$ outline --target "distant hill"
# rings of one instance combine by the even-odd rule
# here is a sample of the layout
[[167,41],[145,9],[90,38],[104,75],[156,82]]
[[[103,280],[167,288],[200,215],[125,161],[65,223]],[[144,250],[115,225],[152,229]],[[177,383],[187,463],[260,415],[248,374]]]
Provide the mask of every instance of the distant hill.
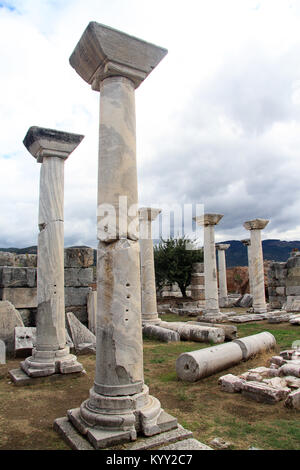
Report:
[[[262,241],[264,259],[273,261],[284,262],[289,258],[291,253],[294,248],[300,249],[300,241],[283,241],[276,239],[271,239],[269,240],[264,240]],[[230,240],[222,243],[227,243],[231,245],[229,249],[226,252],[226,263],[227,267],[242,266],[248,266],[247,249],[240,241],[234,240]]]
[[[271,239],[262,241],[263,249],[264,259],[274,261],[285,262],[290,256],[290,254],[294,248],[300,249],[300,241],[291,241],[289,242],[276,239]],[[226,252],[226,263],[227,267],[244,266],[248,266],[247,249],[239,240],[228,240],[220,243],[227,243],[231,245],[229,249]],[[32,254],[37,254],[37,246],[30,246],[32,247],[20,248],[0,248],[0,251],[9,252],[13,252],[19,254],[23,254],[27,253]],[[94,264],[96,264],[96,257],[97,251],[94,249]],[[85,246],[75,246],[81,248]]]

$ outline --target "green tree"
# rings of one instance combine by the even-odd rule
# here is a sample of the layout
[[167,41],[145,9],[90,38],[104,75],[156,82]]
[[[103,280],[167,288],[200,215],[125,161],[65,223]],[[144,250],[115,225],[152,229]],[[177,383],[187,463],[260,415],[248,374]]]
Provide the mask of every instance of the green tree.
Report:
[[186,237],[179,238],[170,238],[166,240],[161,239],[158,245],[154,247],[155,272],[156,278],[156,284],[159,291],[166,285],[171,285],[176,282],[181,290],[183,297],[186,297],[186,288],[190,285],[191,281],[192,267],[193,263],[199,262],[203,262],[203,249],[196,249],[195,246],[196,241],[190,239]]

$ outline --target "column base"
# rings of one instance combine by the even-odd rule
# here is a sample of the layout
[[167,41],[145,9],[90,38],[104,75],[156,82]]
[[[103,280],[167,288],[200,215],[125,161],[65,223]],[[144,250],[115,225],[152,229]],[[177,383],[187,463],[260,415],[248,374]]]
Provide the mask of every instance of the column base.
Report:
[[32,355],[20,363],[21,368],[29,377],[43,377],[55,374],[66,374],[79,372],[83,372],[83,366],[77,360],[76,356],[69,353],[69,349],[68,347],[64,349],[55,351],[40,351],[33,348]]
[[142,315],[142,324],[148,324],[157,325],[163,321],[159,318],[157,312],[156,314],[146,315]]
[[166,413],[161,407],[159,400],[149,395],[148,387],[144,385],[143,392],[134,395],[128,396],[111,397],[97,394],[93,388],[90,392],[90,399],[83,402],[80,408],[74,409],[67,412],[68,419],[79,433],[86,437],[90,444],[96,449],[102,449],[111,446],[137,440],[138,433],[148,437],[177,428],[178,426],[177,419]]
[[258,313],[256,314],[263,313],[267,313],[267,311],[268,311],[266,306],[253,306],[252,309],[253,313]]

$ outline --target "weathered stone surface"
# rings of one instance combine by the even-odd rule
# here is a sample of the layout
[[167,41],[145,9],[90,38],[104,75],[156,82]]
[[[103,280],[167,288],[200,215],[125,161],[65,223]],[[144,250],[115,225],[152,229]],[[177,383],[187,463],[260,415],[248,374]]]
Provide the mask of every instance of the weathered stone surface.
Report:
[[232,340],[237,338],[238,337],[237,332],[237,327],[233,325],[228,325],[221,323],[222,324],[214,323],[209,323],[203,322],[201,321],[201,317],[197,317],[200,319],[196,322],[186,322],[189,324],[193,324],[201,326],[208,326],[213,327],[220,328],[224,331],[225,335],[225,339]]
[[294,391],[290,393],[285,402],[285,406],[293,409],[300,410],[300,387],[299,389]]
[[96,335],[96,329],[97,309],[97,291],[93,291],[91,288],[87,296],[87,303],[88,323],[88,327],[91,332],[95,335]]
[[93,268],[65,268],[64,272],[65,284],[66,287],[85,287],[90,285],[93,281]]
[[280,367],[279,371],[279,375],[282,376],[292,376],[300,378],[300,362],[299,360],[299,364],[295,364],[290,362]]
[[263,379],[263,382],[275,388],[280,388],[278,389],[286,388],[287,386],[287,382],[286,380],[279,377],[273,377],[275,378]]
[[226,250],[231,246],[228,244],[217,244],[216,246],[218,253],[218,262],[219,284],[219,306],[222,307],[226,307],[228,303],[227,279],[226,272],[226,265],[225,250]]
[[243,315],[231,316],[228,320],[234,323],[246,323],[254,321],[256,322],[258,321],[262,321],[266,319],[264,315],[265,314],[251,314],[247,315]]
[[94,252],[93,248],[85,247],[79,248],[66,248],[64,251],[64,268],[88,268],[94,265]]
[[32,355],[21,363],[21,367],[28,375],[35,377],[51,375],[57,372],[65,374],[84,370],[82,365],[77,362],[76,357],[70,354],[69,348],[66,344],[64,291],[64,162],[83,139],[82,135],[74,134],[33,126],[28,131],[23,142],[25,146],[38,163],[41,163],[40,172],[39,208],[38,261],[37,286],[37,299],[38,309],[36,319],[36,344],[32,351]]
[[87,304],[87,297],[90,291],[89,292],[89,287],[65,287],[65,305],[66,307],[73,306],[86,306]]
[[281,357],[286,360],[291,360],[294,353],[295,353],[295,349],[289,349],[291,350],[286,350],[282,351],[279,353],[280,357]]
[[5,267],[0,267],[0,288],[11,287],[36,287],[36,268],[27,268]]
[[5,252],[0,251],[0,266],[14,266],[15,264],[15,253]]
[[227,374],[219,378],[218,383],[220,386],[221,384],[222,391],[230,393],[237,393],[241,392],[244,382],[244,380],[239,377],[235,376],[231,374]]
[[296,315],[298,316],[292,316],[289,320],[289,322],[293,325],[300,325],[300,315]]
[[222,219],[223,215],[219,214],[205,214],[202,216],[195,218],[197,224],[204,227],[204,263],[205,285],[205,309],[204,313],[208,316],[213,315],[215,317],[220,315],[218,291],[217,278],[216,252],[215,245],[215,241],[214,226]]
[[210,445],[215,448],[222,450],[228,449],[231,445],[231,443],[224,440],[225,439],[219,438],[214,438],[214,439],[210,441]]
[[157,217],[161,213],[161,209],[147,208],[139,208],[139,227],[140,231],[139,235],[140,251],[141,286],[141,298],[142,322],[160,323],[157,310],[156,286],[155,281],[154,256],[152,234],[152,223]]
[[65,311],[66,313],[71,312],[75,315],[78,320],[86,326],[88,326],[88,321],[87,306],[85,305],[74,306],[75,305],[71,306],[67,306],[65,307]]
[[217,344],[224,342],[225,338],[225,332],[220,328],[206,327],[190,324],[183,322],[164,322],[162,321],[159,325],[160,327],[173,330],[178,332],[181,340],[201,342],[207,342],[211,341]]
[[234,343],[238,344],[241,348],[243,353],[243,359],[246,360],[255,355],[264,351],[272,349],[276,346],[276,342],[275,337],[271,333],[267,332],[263,332],[258,334],[249,336],[244,338],[234,340]]
[[284,380],[285,380],[288,387],[292,389],[300,389],[300,378],[297,378],[293,376],[284,376]]
[[167,446],[160,447],[158,450],[163,451],[171,451],[175,450],[179,451],[190,450],[213,450],[213,449],[195,439],[185,439],[187,440],[180,441],[176,443],[171,444]]
[[[24,357],[26,355],[31,355],[32,350],[36,343],[36,327],[15,327],[14,338],[14,348],[16,356],[20,357],[20,356]],[[67,331],[66,332],[66,343],[71,349],[74,345]]]
[[253,300],[253,296],[250,294],[244,294],[240,300],[239,302],[239,306],[242,308],[248,308],[252,306]]
[[37,288],[25,288],[21,287],[17,288],[7,287],[2,289],[2,300],[11,302],[16,308],[24,309],[29,308],[37,308],[38,304],[37,297]]
[[[117,450],[137,451],[144,450],[148,450],[172,443],[178,443],[181,441],[192,437],[192,432],[184,429],[182,426],[178,425],[178,428],[170,431],[164,432],[155,436],[146,438],[139,436],[136,442],[122,443],[121,449],[119,446],[113,446],[108,449],[112,451]],[[68,418],[59,418],[55,420],[54,428],[63,438],[68,445],[74,450],[95,450],[93,446],[89,443],[87,439],[80,434],[71,423]]]
[[27,267],[36,268],[37,266],[37,255],[35,254],[16,254],[15,257],[15,261],[14,265],[17,267]]
[[273,404],[286,398],[290,391],[288,388],[275,388],[264,383],[252,382],[245,382],[242,390],[242,394],[246,397],[262,403]]
[[76,351],[79,351],[83,349],[82,344],[89,344],[96,345],[96,336],[78,320],[72,312],[67,312],[67,318],[69,327],[74,345]]
[[240,346],[232,342],[187,353],[183,353],[177,358],[176,365],[176,372],[179,379],[184,381],[193,382],[209,376],[213,374],[235,365],[242,361],[243,356]]
[[145,324],[143,326],[143,336],[153,339],[156,339],[165,342],[173,342],[180,341],[180,336],[178,332],[170,329],[163,328],[157,325]]
[[283,357],[279,356],[273,356],[270,360],[270,364],[276,364],[277,366],[281,366],[285,364],[286,362],[286,361]]
[[167,50],[118,31],[96,22],[90,22],[83,34],[70,59],[70,63],[81,77],[87,82],[92,85],[93,89],[99,90],[101,81],[108,77],[112,77],[116,75],[126,77],[133,81],[136,89],[158,64],[167,53]]
[[251,238],[251,248],[249,252],[250,258],[250,264],[249,275],[252,277],[251,286],[253,298],[253,305],[254,313],[262,313],[267,311],[265,295],[264,272],[263,254],[262,250],[261,235],[261,230],[268,224],[268,220],[258,218],[244,223],[244,227],[248,230],[250,230]]
[[15,327],[24,327],[21,317],[19,313],[9,301],[0,301],[0,340],[4,341],[6,348],[7,352],[14,352],[14,331]]
[[31,355],[32,349],[36,341],[36,327],[15,327],[14,336],[14,345],[15,355],[18,356]]

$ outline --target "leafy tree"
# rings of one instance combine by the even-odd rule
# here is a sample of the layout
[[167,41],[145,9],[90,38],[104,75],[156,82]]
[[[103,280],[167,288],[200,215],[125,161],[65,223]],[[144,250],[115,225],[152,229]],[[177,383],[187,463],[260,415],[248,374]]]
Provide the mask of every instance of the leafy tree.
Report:
[[171,238],[165,240],[161,239],[158,245],[154,247],[155,272],[156,278],[156,284],[159,291],[166,285],[171,285],[176,282],[181,290],[183,297],[186,297],[186,290],[191,282],[192,265],[194,263],[203,261],[203,249],[195,249],[195,243],[197,242],[186,237],[176,238]]

